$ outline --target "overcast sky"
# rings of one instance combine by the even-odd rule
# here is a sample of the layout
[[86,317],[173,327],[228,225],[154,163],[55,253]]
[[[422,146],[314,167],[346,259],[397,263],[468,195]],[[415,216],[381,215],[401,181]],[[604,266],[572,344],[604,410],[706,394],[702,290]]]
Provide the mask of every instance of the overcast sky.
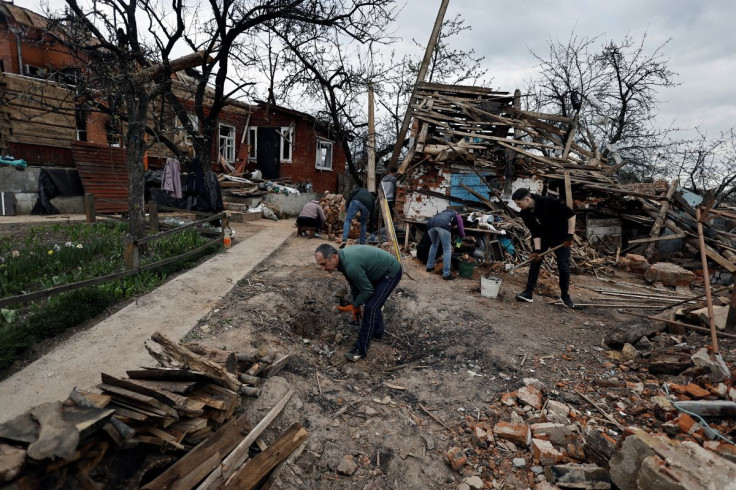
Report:
[[[677,73],[676,80],[681,86],[664,90],[660,95],[659,125],[668,126],[674,119],[679,127],[699,126],[712,137],[736,125],[736,96],[733,89],[736,84],[736,0],[576,0],[527,0],[517,3],[486,0],[450,0],[446,20],[460,12],[472,30],[459,38],[456,47],[464,49],[474,48],[478,54],[485,56],[485,65],[494,79],[494,88],[510,91],[522,87],[538,68],[530,51],[545,55],[548,39],[566,41],[573,30],[579,35],[589,37],[601,36],[601,43],[608,40],[621,41],[627,33],[639,40],[646,31],[648,52],[671,38],[664,50],[670,69]],[[441,0],[408,0],[400,16],[397,33],[409,41],[413,38],[425,45],[428,40]]]
[[[473,49],[486,58],[484,62],[494,80],[494,88],[510,91],[522,87],[538,68],[530,51],[545,54],[548,39],[566,41],[573,29],[577,35],[590,37],[601,36],[601,43],[610,40],[621,41],[627,33],[639,40],[646,31],[648,52],[671,38],[664,52],[680,86],[662,91],[658,125],[669,126],[674,120],[676,126],[687,128],[699,126],[712,137],[736,125],[736,98],[733,87],[736,82],[736,0],[527,0],[517,3],[488,0],[450,0],[446,20],[460,12],[472,30],[455,39],[457,48]],[[404,5],[394,32],[404,40],[403,46],[421,55],[421,50],[410,45],[412,37],[424,45],[428,40],[441,0],[398,0]],[[15,0],[16,4],[38,11],[43,0]],[[63,6],[63,0],[50,0],[52,6]]]

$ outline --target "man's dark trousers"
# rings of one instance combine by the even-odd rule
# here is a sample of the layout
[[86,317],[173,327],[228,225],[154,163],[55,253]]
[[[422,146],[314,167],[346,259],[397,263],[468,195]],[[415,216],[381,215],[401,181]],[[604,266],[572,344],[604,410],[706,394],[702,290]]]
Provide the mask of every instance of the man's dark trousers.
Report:
[[399,282],[402,276],[401,268],[394,276],[385,277],[373,285],[374,289],[373,296],[363,305],[363,318],[358,338],[355,345],[361,355],[365,356],[374,335],[382,335],[384,332],[384,323],[381,309],[396,286]]
[[[566,296],[569,292],[570,274],[570,247],[562,247],[554,252],[556,256],[559,275],[559,285],[562,297]],[[527,284],[525,290],[528,293],[532,294],[538,280],[540,270],[544,260],[540,260],[531,263],[529,271]],[[541,249],[542,252],[561,243],[547,243],[543,238]]]

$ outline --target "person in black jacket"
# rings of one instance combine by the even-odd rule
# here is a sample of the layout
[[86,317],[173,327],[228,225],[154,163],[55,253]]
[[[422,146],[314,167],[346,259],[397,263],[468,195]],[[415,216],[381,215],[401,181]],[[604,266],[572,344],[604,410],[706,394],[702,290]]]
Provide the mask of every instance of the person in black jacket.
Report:
[[526,288],[515,297],[518,301],[533,302],[533,291],[536,285],[542,263],[540,254],[546,250],[561,244],[566,245],[555,251],[559,273],[559,283],[561,295],[561,300],[566,307],[573,308],[574,304],[569,294],[570,274],[570,247],[573,243],[576,221],[575,213],[564,202],[552,197],[533,194],[526,188],[520,188],[513,193],[512,198],[517,205],[522,210],[520,214],[525,224],[531,232],[533,245],[533,252],[531,256],[535,261],[531,263]]

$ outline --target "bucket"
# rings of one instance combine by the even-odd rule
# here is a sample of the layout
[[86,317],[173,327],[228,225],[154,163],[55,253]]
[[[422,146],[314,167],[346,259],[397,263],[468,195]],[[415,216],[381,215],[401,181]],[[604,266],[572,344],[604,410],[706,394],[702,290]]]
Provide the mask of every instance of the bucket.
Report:
[[499,292],[501,285],[502,281],[500,277],[491,276],[487,277],[481,276],[481,296],[489,298],[496,298]]
[[465,278],[472,278],[476,265],[476,261],[466,261],[460,260],[458,268],[459,268],[459,276]]

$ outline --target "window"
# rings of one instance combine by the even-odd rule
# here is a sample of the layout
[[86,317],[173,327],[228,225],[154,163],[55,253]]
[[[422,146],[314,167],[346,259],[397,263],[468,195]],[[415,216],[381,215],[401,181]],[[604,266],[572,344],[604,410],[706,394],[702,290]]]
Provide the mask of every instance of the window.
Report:
[[225,160],[231,163],[235,161],[235,128],[236,127],[224,124],[220,124],[219,129],[219,149],[220,153]]
[[248,156],[249,160],[255,160],[257,157],[257,127],[249,127],[247,131],[247,143],[249,147],[249,152]]
[[116,121],[110,120],[106,124],[106,129],[107,139],[109,146],[114,147],[121,147],[122,140],[120,127]]
[[[181,142],[188,146],[192,146],[191,136],[188,132],[186,128],[182,126],[178,116],[176,116],[174,120],[174,125],[177,131],[181,133]],[[198,132],[199,129],[198,116],[194,114],[188,113],[187,116],[194,132]]]
[[333,143],[329,141],[318,139],[317,141],[316,168],[326,170],[332,170],[332,155]]
[[24,74],[31,77],[38,78],[46,78],[46,71],[44,68],[40,68],[29,64],[24,64]]
[[85,110],[77,109],[75,115],[76,123],[76,127],[77,141],[87,142],[87,114]]
[[292,158],[293,136],[294,130],[293,125],[289,127],[281,127],[280,133],[281,137],[280,153],[282,162],[291,162]]

